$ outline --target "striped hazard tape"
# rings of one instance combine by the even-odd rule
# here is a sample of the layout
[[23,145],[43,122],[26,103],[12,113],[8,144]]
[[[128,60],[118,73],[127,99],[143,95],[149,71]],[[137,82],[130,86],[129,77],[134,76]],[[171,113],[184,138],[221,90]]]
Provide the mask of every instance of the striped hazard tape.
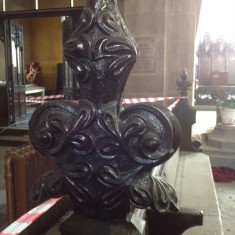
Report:
[[46,100],[53,99],[59,99],[64,98],[64,94],[61,94],[57,95],[44,96],[30,97],[26,97],[26,102],[37,103],[42,103]]
[[26,228],[40,217],[54,205],[60,201],[63,197],[59,198],[53,199],[51,199],[34,208],[22,216],[14,222],[4,230],[0,233],[0,235],[17,235],[19,234],[26,229]]
[[[151,103],[156,102],[170,100],[184,98],[186,97],[157,97],[155,98],[151,97],[149,98],[127,98],[122,100],[122,104],[133,104],[149,102]],[[45,100],[54,99],[64,98],[64,95],[50,95],[52,96],[48,96],[30,97],[26,97],[26,102],[37,103],[43,103]]]
[[169,106],[168,107],[168,108],[171,112],[174,108],[174,106],[175,108],[180,99],[178,99]]
[[146,102],[150,102],[150,103],[162,101],[177,99],[184,98],[186,97],[159,97],[153,98],[153,97],[151,98],[137,98],[123,99],[122,104],[133,104]]
[[176,99],[176,101],[175,101],[169,106],[168,107],[168,108],[171,112],[175,106],[176,106],[180,99],[187,98],[185,97],[158,97],[156,98],[140,98],[124,99],[122,103],[123,104],[134,104],[148,102],[152,103],[155,102],[170,100],[172,100]]

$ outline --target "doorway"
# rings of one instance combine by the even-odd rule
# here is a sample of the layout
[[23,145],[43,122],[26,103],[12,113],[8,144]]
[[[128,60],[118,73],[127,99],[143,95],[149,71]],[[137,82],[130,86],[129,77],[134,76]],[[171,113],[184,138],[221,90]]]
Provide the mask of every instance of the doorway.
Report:
[[[26,96],[32,94],[33,86],[26,78],[26,68],[31,66],[33,64],[37,64],[40,69],[41,77],[36,85],[37,87],[41,88],[39,94],[34,94],[43,96],[45,94],[49,95],[58,93],[59,88],[55,85],[60,84],[60,89],[63,89],[63,86],[66,82],[65,63],[63,57],[63,45],[65,36],[68,32],[65,27],[69,24],[62,22],[62,15],[66,22],[67,18],[76,19],[81,15],[82,8],[73,8],[69,9],[57,9],[19,12],[17,13],[4,13],[0,14],[2,28],[1,33],[3,40],[0,46],[4,48],[4,61],[1,61],[1,66],[5,67],[5,72],[3,81],[0,83],[5,85],[1,86],[2,94],[6,100],[1,105],[3,110],[8,110],[4,115],[4,120],[0,120],[0,126],[6,126],[13,125],[22,121],[27,114],[26,105]],[[58,67],[60,72],[58,77]],[[44,93],[42,88],[46,89]],[[2,118],[3,114],[0,115]]]

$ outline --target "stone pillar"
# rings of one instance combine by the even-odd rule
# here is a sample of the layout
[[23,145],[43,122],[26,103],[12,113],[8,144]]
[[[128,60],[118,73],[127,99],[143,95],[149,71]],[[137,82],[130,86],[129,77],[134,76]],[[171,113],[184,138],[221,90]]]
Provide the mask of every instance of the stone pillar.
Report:
[[[180,76],[182,69],[186,67],[190,78],[194,78],[195,73],[194,68],[195,41],[197,24],[201,1],[195,0],[190,1],[186,0],[144,0],[126,0],[124,3],[124,17],[127,25],[140,47],[140,55],[139,60],[131,74],[124,92],[124,97],[145,97],[168,96],[178,96],[175,80]],[[192,100],[192,95],[190,92],[188,100]]]
[[165,0],[126,0],[124,3],[124,19],[129,29],[132,33],[140,48],[140,56],[128,80],[124,94],[125,97],[149,97],[162,96],[164,88],[164,68],[165,28]]
[[[195,79],[195,41],[198,21],[198,17],[200,9],[201,1],[194,0],[190,1],[186,0],[168,0],[166,6],[166,22],[165,26],[166,30],[165,40],[165,73],[164,79],[165,83],[164,90],[165,95],[170,96],[177,96],[177,92],[176,88],[175,81],[179,76],[181,72],[182,68],[187,68],[188,76],[194,81]],[[194,86],[194,82],[192,84],[192,90],[189,94],[188,99],[193,103]]]

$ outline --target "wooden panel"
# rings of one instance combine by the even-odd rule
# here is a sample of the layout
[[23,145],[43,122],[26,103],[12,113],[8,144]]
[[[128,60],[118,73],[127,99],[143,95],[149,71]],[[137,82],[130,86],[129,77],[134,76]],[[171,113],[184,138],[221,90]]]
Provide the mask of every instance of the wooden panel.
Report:
[[20,117],[20,109],[19,94],[18,93],[14,93],[14,107],[15,119],[21,118]]
[[235,49],[234,45],[226,42],[220,38],[216,41],[212,42],[208,34],[204,38],[204,40],[199,44],[197,53],[198,59],[198,83],[199,87],[195,93],[195,99],[199,105],[202,101],[204,105],[205,104],[215,104],[215,99],[229,99],[234,98],[234,88],[232,87],[235,83]]
[[39,9],[54,8],[61,8],[70,7],[70,1],[66,0],[59,0],[61,1],[55,0],[51,0],[49,1],[39,1]]
[[209,85],[210,83],[211,74],[212,68],[212,59],[213,45],[209,35],[205,35],[204,39],[199,45],[197,54],[198,58],[198,84],[201,85]]
[[[55,169],[54,164],[47,158],[38,153],[31,145],[26,145],[26,146],[15,148],[8,152],[5,158],[5,176],[6,184],[7,200],[8,222],[11,223],[28,211],[40,203],[32,202],[29,198],[31,188],[35,181],[43,174],[49,170]],[[66,197],[65,200],[63,200],[55,206],[29,227],[22,235],[39,235],[44,234],[47,229],[51,226],[70,208],[70,204]]]
[[25,116],[26,114],[26,108],[25,97],[25,93],[21,93],[19,94],[20,106],[20,113],[21,117]]
[[14,95],[14,107],[15,115],[15,119],[18,119],[24,117],[26,114],[26,109],[25,96],[25,92],[15,92]]
[[226,70],[226,68],[227,46],[226,42],[220,39],[218,39],[213,45],[213,53],[212,62],[213,60],[212,68],[212,72],[216,71],[221,72],[225,72]]
[[225,72],[226,70],[226,58],[223,56],[219,55],[215,57],[214,56],[212,68],[212,72],[216,71],[221,72]]
[[0,86],[0,126],[8,126],[9,122],[8,121],[8,105],[7,94],[7,90],[6,86]]
[[35,18],[31,20],[32,29],[31,32],[31,37],[33,38],[32,43],[32,56],[33,60],[39,63],[41,67],[42,71],[42,76],[40,86],[46,87],[46,91],[50,94],[55,94],[56,88],[57,68],[57,64],[63,62],[63,53],[61,21],[60,17],[47,17],[43,18]]
[[235,82],[235,45],[229,44],[228,47],[228,57],[227,64],[228,78],[228,82],[229,84],[233,84],[234,86]]
[[212,62],[210,57],[208,56],[204,56],[206,57],[200,58],[199,72],[198,76],[199,74],[199,85],[210,85],[211,79],[211,72]]
[[211,77],[211,85],[214,86],[227,86],[228,84],[228,72],[212,72]]
[[34,1],[30,0],[18,1],[20,0],[7,0],[6,3],[6,11],[20,10],[24,9],[25,10],[30,10],[35,8],[35,6]]

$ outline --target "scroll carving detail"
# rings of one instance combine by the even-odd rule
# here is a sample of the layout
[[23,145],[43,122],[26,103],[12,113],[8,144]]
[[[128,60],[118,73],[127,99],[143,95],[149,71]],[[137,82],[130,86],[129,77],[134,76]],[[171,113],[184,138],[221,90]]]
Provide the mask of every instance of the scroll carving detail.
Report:
[[[123,22],[118,10],[116,0],[107,1],[99,0],[96,5],[90,0],[86,4],[77,28],[65,46],[64,53],[67,61],[77,74],[78,82],[81,88],[82,99],[78,103],[71,101],[63,101],[47,103],[41,106],[35,111],[29,124],[31,142],[38,151],[50,157],[58,166],[58,172],[50,172],[42,177],[34,186],[32,190],[33,198],[36,200],[45,196],[59,196],[67,193],[73,201],[75,206],[75,212],[89,218],[111,220],[125,218],[129,210],[130,203],[139,208],[153,207],[160,212],[175,208],[178,199],[173,189],[161,179],[151,176],[152,168],[165,162],[173,155],[179,145],[179,125],[173,114],[167,109],[162,106],[141,104],[131,106],[125,109],[121,105],[121,96],[128,76],[135,62],[138,51],[136,44]],[[50,183],[43,183],[50,178]]]

